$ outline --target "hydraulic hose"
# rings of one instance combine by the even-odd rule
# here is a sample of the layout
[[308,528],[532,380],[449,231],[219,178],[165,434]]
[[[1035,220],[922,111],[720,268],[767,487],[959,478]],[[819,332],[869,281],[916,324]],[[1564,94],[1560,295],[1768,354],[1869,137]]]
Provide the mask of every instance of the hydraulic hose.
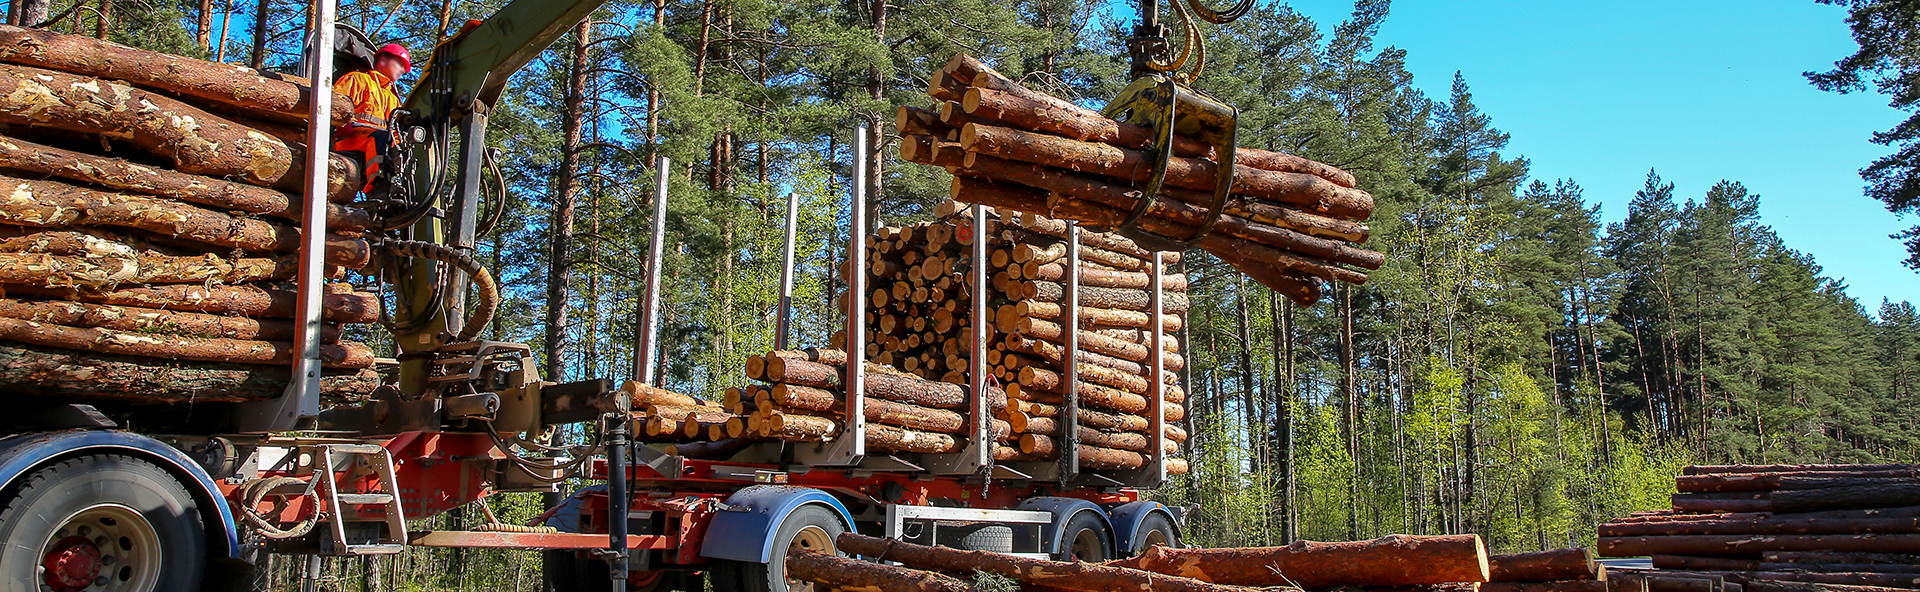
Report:
[[[392,254],[399,256],[426,258],[451,265],[467,273],[478,292],[478,301],[476,307],[468,316],[454,340],[455,343],[470,341],[476,338],[493,319],[501,300],[499,287],[488,270],[468,254],[449,246],[420,241],[390,240],[383,243]],[[455,293],[455,298],[464,296]]]

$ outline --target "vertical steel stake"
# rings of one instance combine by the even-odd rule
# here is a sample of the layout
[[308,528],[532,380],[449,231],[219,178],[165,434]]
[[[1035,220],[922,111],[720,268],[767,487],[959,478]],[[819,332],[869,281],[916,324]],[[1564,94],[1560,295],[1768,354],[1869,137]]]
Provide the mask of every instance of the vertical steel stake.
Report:
[[[797,193],[788,193],[787,200],[784,252],[775,339],[775,350],[786,350],[790,339],[792,310],[791,305],[793,291],[795,264],[795,251],[797,228]],[[850,267],[858,267],[858,264],[850,264]],[[859,271],[857,268],[849,271]]]
[[1079,376],[1078,369],[1080,308],[1079,304],[1080,280],[1080,226],[1070,221],[1067,228],[1067,255],[1065,263],[1065,284],[1061,320],[1066,364],[1065,369],[1062,417],[1056,429],[1057,435],[1061,483],[1071,483],[1079,474],[1079,445],[1078,430],[1079,398],[1078,394]]
[[865,456],[864,380],[865,346],[865,324],[867,277],[864,267],[867,258],[866,239],[871,231],[867,228],[868,196],[870,189],[867,185],[868,127],[864,124],[857,126],[853,143],[854,167],[849,225],[850,237],[847,251],[849,292],[846,329],[848,365],[845,370],[846,429],[842,437],[849,439],[851,455],[855,457]]
[[662,154],[657,160],[654,205],[645,295],[639,304],[643,312],[636,351],[638,374],[634,379],[638,382],[654,385],[658,374],[657,363],[659,310],[669,179],[670,159]]

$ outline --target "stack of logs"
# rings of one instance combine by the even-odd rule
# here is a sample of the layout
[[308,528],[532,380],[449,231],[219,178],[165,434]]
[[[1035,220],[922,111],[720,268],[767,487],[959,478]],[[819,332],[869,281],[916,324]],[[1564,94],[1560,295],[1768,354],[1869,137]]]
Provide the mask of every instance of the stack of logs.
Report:
[[[85,37],[0,25],[0,211],[0,386],[12,392],[142,402],[233,402],[278,397],[288,380],[293,353],[295,293],[290,282],[297,270],[307,82],[227,65],[145,51]],[[366,396],[379,384],[370,347],[341,339],[342,325],[375,322],[379,301],[343,282],[327,285],[322,336],[323,395],[346,397]],[[333,154],[329,174],[328,235],[324,255],[331,276],[369,264],[370,246],[358,234],[373,222],[366,211],[345,205],[361,185],[358,161]],[[336,126],[352,114],[347,98],[330,93]]]
[[890,592],[961,592],[974,589],[966,582],[982,572],[1013,580],[1025,590],[1104,592],[1116,590],[1149,590],[1169,592],[1245,592],[1257,590],[1334,590],[1430,592],[1471,592],[1490,579],[1490,561],[1477,535],[1412,536],[1397,535],[1369,541],[1334,543],[1297,542],[1283,547],[1223,549],[1174,549],[1156,546],[1137,558],[1101,563],[1060,562],[985,552],[921,546],[849,533],[836,537],[838,551],[900,564],[890,565],[796,549],[787,555],[787,577],[820,584],[816,590],[886,590]]
[[[725,404],[728,410],[746,417],[742,432],[746,439],[825,442],[840,435],[846,411],[842,380],[848,358],[844,351],[833,349],[809,349],[801,351],[775,351],[749,358],[746,371],[749,378],[762,382],[737,390],[729,390]],[[866,421],[865,435],[867,447],[883,451],[917,453],[959,453],[969,442],[968,399],[965,387],[952,383],[928,380],[884,365],[866,362],[863,411]],[[1012,433],[1004,421],[990,419],[994,458],[1009,459],[1017,452],[1007,445]],[[1005,408],[1008,393],[994,386],[985,390],[990,408],[996,411]]]
[[[1120,227],[1139,203],[1153,168],[1146,152],[1153,135],[1148,128],[1121,123],[1067,101],[1024,87],[970,56],[959,55],[933,76],[928,93],[941,103],[937,110],[903,107],[897,114],[902,160],[943,167],[954,174],[953,199],[1109,227]],[[1369,271],[1384,264],[1383,255],[1354,246],[1367,240],[1365,221],[1373,211],[1373,197],[1355,187],[1355,177],[1337,168],[1287,154],[1247,148],[1236,148],[1234,179],[1223,214],[1206,236],[1193,237],[1206,220],[1216,182],[1213,148],[1187,136],[1175,136],[1162,192],[1136,223],[1138,229],[1175,240],[1189,240],[1262,283],[1301,304],[1310,305],[1322,297],[1321,279],[1363,284]]]
[[1920,465],[1880,465],[1689,466],[1678,479],[1672,510],[1638,514],[1599,525],[1600,552],[1607,557],[1650,556],[1658,575],[1680,573],[1743,584],[1749,592],[1783,586],[1837,590],[1865,587],[1920,589]]
[[[988,240],[988,332],[987,369],[1011,400],[997,415],[1016,436],[1020,455],[1007,460],[1052,461],[1058,458],[1056,420],[1063,402],[1065,362],[1063,324],[1068,227],[1065,222],[1017,212],[990,211],[982,235]],[[1151,252],[1116,234],[1081,232],[1079,338],[1080,464],[1090,470],[1132,470],[1144,467],[1150,445],[1147,411],[1151,385],[1146,377],[1151,351],[1150,313]],[[870,360],[927,379],[965,385],[972,339],[971,245],[975,235],[971,219],[955,201],[935,209],[942,220],[882,229],[870,238],[867,354]],[[1170,424],[1183,418],[1185,395],[1174,372],[1184,366],[1177,337],[1187,306],[1185,275],[1167,273],[1160,278],[1163,295],[1162,379],[1166,384],[1167,453],[1174,454],[1187,433]],[[1185,459],[1169,458],[1169,472],[1187,473]],[[1178,253],[1163,254],[1163,267],[1178,262]]]

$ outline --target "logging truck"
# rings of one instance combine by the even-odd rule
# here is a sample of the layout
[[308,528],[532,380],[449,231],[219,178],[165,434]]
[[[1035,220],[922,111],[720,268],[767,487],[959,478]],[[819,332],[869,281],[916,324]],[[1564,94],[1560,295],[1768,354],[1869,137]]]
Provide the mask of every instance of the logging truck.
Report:
[[[857,532],[922,543],[1071,560],[1101,561],[1179,542],[1181,513],[1140,495],[1167,481],[1161,408],[1148,412],[1153,445],[1139,469],[1082,472],[1074,430],[1064,430],[1058,462],[996,463],[982,361],[975,355],[968,389],[966,446],[941,454],[899,454],[867,449],[863,363],[845,363],[840,435],[823,442],[731,441],[676,447],[642,445],[631,439],[632,394],[609,380],[543,382],[527,345],[476,339],[500,301],[497,286],[471,255],[497,158],[485,144],[489,113],[511,75],[601,4],[603,0],[515,0],[486,21],[472,21],[433,51],[421,79],[391,120],[394,139],[375,192],[356,203],[374,214],[368,231],[391,298],[382,314],[398,355],[379,361],[380,386],[362,400],[323,404],[321,355],[331,156],[317,149],[305,155],[304,202],[297,205],[300,241],[293,363],[270,397],[164,405],[14,392],[0,397],[16,410],[0,449],[0,591],[229,590],[247,587],[255,564],[267,554],[301,555],[317,571],[320,557],[390,554],[412,547],[521,549],[542,552],[547,577],[556,589],[678,590],[788,591],[783,562],[790,548],[833,550],[836,534]],[[565,483],[585,484],[529,524],[489,523],[469,531],[421,531],[413,521],[473,504],[490,517],[485,499],[506,492],[556,492]],[[307,80],[331,80],[335,61],[357,41],[333,24],[333,0],[320,0],[309,30]],[[639,358],[651,363],[666,185],[656,186],[654,240]],[[864,354],[865,275],[851,273],[846,352]],[[334,100],[306,100],[305,146],[328,146]],[[848,257],[865,261],[865,172],[856,173]],[[592,438],[570,447],[544,437],[569,424]],[[1157,264],[1151,342],[1160,343]],[[975,298],[970,318],[988,320],[985,298]],[[1148,373],[1158,397],[1161,366],[1156,353]],[[985,265],[965,279],[985,294]],[[1074,425],[1074,395],[1062,407],[1064,425]],[[986,261],[985,241],[973,241],[973,261]],[[984,209],[972,207],[973,228],[984,228]],[[979,331],[971,351],[985,351],[985,331]],[[164,383],[177,378],[162,372],[145,379]]]

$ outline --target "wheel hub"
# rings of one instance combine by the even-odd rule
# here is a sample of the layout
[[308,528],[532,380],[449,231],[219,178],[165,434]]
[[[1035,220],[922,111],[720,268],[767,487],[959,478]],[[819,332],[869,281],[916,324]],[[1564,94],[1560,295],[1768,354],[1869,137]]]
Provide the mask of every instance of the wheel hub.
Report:
[[45,584],[56,592],[76,592],[90,586],[100,575],[103,553],[94,542],[83,536],[70,536],[56,542],[44,555],[42,565]]

